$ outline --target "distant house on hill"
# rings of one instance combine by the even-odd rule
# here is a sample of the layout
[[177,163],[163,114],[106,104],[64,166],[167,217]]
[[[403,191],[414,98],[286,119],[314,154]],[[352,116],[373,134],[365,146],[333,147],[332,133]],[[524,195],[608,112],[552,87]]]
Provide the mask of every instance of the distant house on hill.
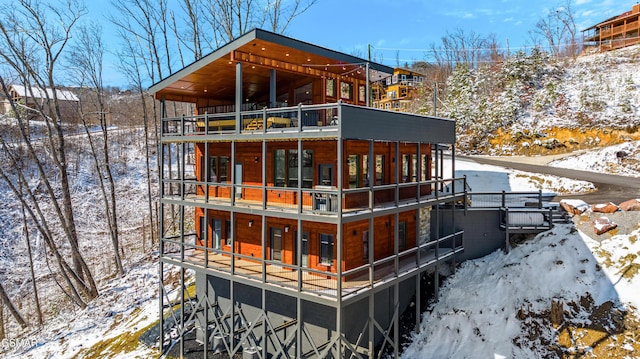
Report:
[[424,75],[408,70],[400,68],[395,68],[392,74],[372,84],[372,89],[373,107],[381,109],[392,110],[402,112],[407,112],[410,104],[418,95],[418,86],[424,82]]
[[583,30],[583,42],[585,46],[592,46],[599,47],[600,51],[607,51],[624,47],[640,44],[639,24],[640,12],[640,4],[634,4],[632,10],[610,18],[602,22]]
[[[45,104],[49,101],[53,100],[55,90],[55,96],[59,101],[63,114],[76,109],[79,101],[78,97],[72,92],[67,90],[47,88],[43,89],[38,87],[29,87],[22,85],[15,85],[9,85],[9,97],[15,102],[26,106],[35,109],[41,104]],[[9,98],[4,97],[0,102],[0,110],[4,115],[13,113]]]

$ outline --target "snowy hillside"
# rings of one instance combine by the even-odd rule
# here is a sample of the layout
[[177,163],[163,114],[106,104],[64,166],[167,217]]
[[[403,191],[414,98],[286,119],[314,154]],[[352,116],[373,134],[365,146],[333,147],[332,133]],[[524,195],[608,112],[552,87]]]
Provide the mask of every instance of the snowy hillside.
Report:
[[[30,326],[24,330],[5,312],[5,339],[1,342],[0,356],[11,353],[8,357],[57,358],[71,357],[93,346],[115,327],[120,326],[120,331],[125,332],[157,320],[157,308],[149,308],[154,314],[140,310],[141,305],[153,299],[157,304],[157,258],[152,255],[154,248],[148,231],[147,189],[144,144],[141,130],[137,128],[110,130],[112,171],[116,185],[120,247],[126,275],[123,279],[112,279],[115,271],[112,248],[104,215],[100,192],[86,138],[81,129],[66,137],[70,167],[69,171],[75,220],[78,230],[80,248],[98,284],[99,297],[88,303],[87,309],[79,310],[62,292],[53,258],[37,231],[32,231],[29,239],[33,253],[35,277],[46,324],[40,329],[37,324],[36,310],[20,205],[4,181],[0,181],[0,277],[6,290]],[[56,214],[49,201],[42,200],[40,204],[46,216],[52,217]],[[37,174],[32,170],[29,184],[33,189],[42,186]],[[6,163],[2,163],[5,171],[12,172]],[[134,341],[134,349],[137,345],[137,337]]]
[[522,154],[561,153],[598,146],[608,146],[631,140],[640,140],[640,47],[638,45],[610,52],[588,54],[572,59],[556,59],[541,51],[514,54],[502,63],[494,66],[482,65],[475,69],[458,66],[447,81],[448,90],[444,100],[444,116],[457,119],[458,125],[458,145],[461,150],[474,153],[497,154]]
[[[635,258],[640,251],[640,228],[629,234],[619,235],[600,243],[579,232],[571,225],[561,225],[522,244],[507,254],[499,251],[480,259],[465,262],[446,282],[435,305],[423,316],[420,333],[415,335],[412,343],[403,354],[403,358],[546,358],[581,353],[596,357],[632,358],[640,352],[640,344],[636,336],[640,331],[636,309],[640,307],[640,276],[620,274],[628,266],[633,266],[637,275],[638,262],[624,257],[630,255]],[[552,323],[552,301],[560,302],[563,314],[560,322]],[[599,331],[600,337],[587,337],[581,327]],[[573,341],[567,341],[567,336],[573,336]]]
[[634,177],[640,177],[640,141],[634,141],[607,147],[600,149],[568,156],[562,159],[550,162],[550,166],[558,167],[613,174]]

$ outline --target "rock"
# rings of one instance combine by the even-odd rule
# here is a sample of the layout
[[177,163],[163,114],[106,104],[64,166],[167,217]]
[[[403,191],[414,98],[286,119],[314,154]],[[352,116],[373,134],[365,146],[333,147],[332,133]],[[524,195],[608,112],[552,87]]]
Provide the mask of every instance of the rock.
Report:
[[596,204],[592,205],[591,209],[593,212],[608,213],[613,213],[618,211],[619,207],[610,201],[609,203],[603,204]]
[[609,231],[613,229],[617,228],[617,224],[610,220],[609,218],[605,217],[599,217],[593,220],[594,228],[594,232],[598,235],[600,235]]
[[581,200],[569,199],[564,199],[560,201],[560,205],[563,209],[569,213],[574,214],[581,214],[585,212],[586,210],[590,208],[590,206],[585,202]]
[[633,199],[620,203],[619,208],[624,211],[640,211],[640,199]]

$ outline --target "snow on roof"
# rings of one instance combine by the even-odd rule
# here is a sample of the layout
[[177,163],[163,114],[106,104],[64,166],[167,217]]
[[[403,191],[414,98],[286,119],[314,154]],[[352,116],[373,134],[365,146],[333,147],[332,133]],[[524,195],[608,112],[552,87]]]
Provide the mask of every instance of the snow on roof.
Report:
[[[49,99],[53,98],[53,89],[49,88],[44,89],[37,87],[33,87],[29,90],[26,86],[13,84],[11,87],[20,97],[28,97],[38,99]],[[78,97],[72,92],[67,90],[55,89],[57,98],[62,100],[75,102],[79,101]]]

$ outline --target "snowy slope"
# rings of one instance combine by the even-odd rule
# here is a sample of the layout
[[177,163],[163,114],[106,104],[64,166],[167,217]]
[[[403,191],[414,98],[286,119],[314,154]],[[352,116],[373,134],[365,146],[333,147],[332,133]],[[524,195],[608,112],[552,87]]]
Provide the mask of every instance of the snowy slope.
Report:
[[[640,308],[640,278],[620,280],[617,266],[601,268],[602,257],[597,255],[599,248],[604,247],[615,259],[629,252],[636,253],[640,252],[640,244],[632,238],[640,234],[640,229],[629,235],[622,235],[600,244],[574,229],[572,225],[562,225],[542,234],[514,249],[508,254],[498,251],[483,258],[463,263],[453,276],[448,279],[431,311],[424,314],[420,333],[415,335],[412,343],[403,354],[403,358],[518,358],[555,357],[555,352],[548,349],[539,342],[521,340],[526,334],[524,327],[531,324],[518,318],[519,312],[540,313],[548,311],[554,298],[562,298],[566,303],[579,302],[583,296],[589,295],[593,298],[595,307],[609,301],[619,308],[623,303],[630,307]],[[549,341],[558,333],[550,326],[539,336],[547,336]],[[589,312],[578,313],[586,322]]]
[[[617,145],[603,148],[573,155],[549,163],[550,166],[613,174],[634,177],[640,177],[640,141],[632,141]],[[621,152],[625,155],[619,159],[617,154]]]

